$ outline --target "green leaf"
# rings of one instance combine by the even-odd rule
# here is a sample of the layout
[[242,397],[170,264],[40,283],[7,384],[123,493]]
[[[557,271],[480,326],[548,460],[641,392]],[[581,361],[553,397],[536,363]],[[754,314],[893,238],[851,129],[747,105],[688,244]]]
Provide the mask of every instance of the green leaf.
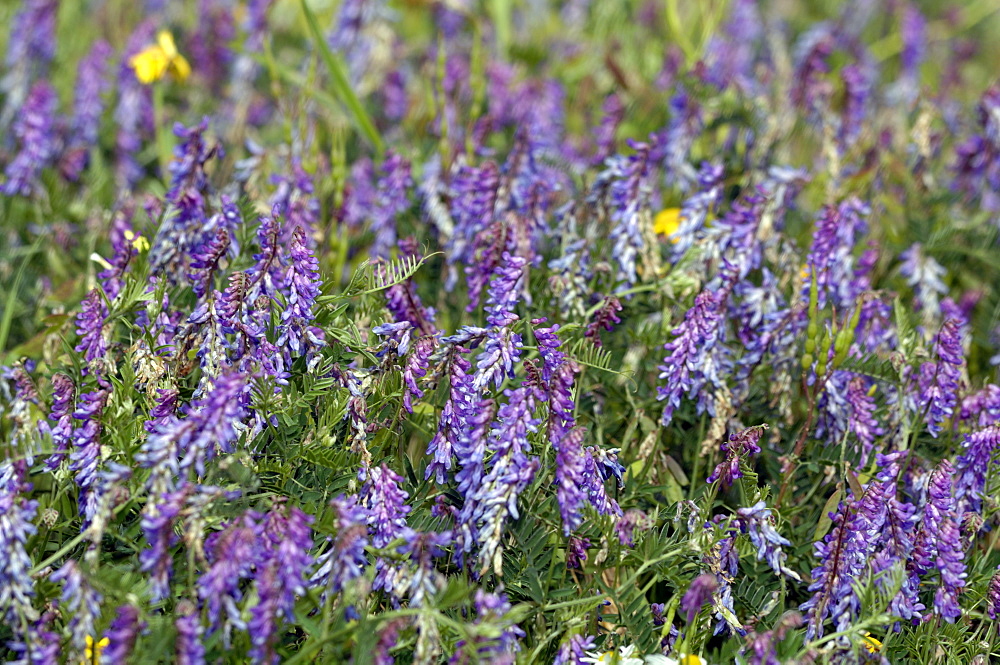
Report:
[[315,17],[306,0],[301,0],[301,6],[313,38],[331,77],[335,91],[353,116],[355,121],[359,128],[380,155],[384,151],[384,143],[377,129],[355,93],[341,63],[338,58],[330,49]]

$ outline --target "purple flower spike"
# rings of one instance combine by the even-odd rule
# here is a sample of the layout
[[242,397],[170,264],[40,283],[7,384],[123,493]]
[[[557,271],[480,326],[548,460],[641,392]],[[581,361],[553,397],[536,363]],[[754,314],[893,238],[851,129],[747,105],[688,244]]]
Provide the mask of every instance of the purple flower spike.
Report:
[[31,599],[34,595],[34,582],[29,572],[32,567],[32,561],[26,550],[27,540],[38,531],[32,522],[37,510],[37,502],[22,497],[21,493],[30,490],[31,485],[23,483],[28,466],[5,460],[0,463],[0,614],[8,625],[17,625],[21,617],[33,618],[37,616],[31,605]]
[[139,632],[143,629],[145,623],[139,620],[139,611],[134,605],[123,605],[118,608],[114,619],[105,635],[108,640],[108,644],[100,658],[110,663],[126,663],[132,652]]
[[921,365],[916,381],[916,408],[918,413],[924,416],[929,432],[935,437],[942,432],[942,423],[953,415],[955,408],[959,403],[959,393],[962,381],[962,370],[965,364],[962,336],[963,321],[951,318],[945,321],[936,337],[935,350],[938,358],[938,362],[926,362]]
[[568,641],[563,643],[560,648],[552,665],[584,665],[593,661],[587,652],[597,649],[594,637],[573,634]]
[[[384,465],[367,470],[367,478],[361,493],[362,506],[366,509],[372,546],[385,549],[396,538],[410,536],[410,530],[406,523],[406,516],[410,511],[410,507],[404,504],[410,495],[399,487],[404,479]],[[398,568],[391,562],[381,558],[376,561],[376,574],[372,589],[382,589],[391,594],[399,594],[396,588],[400,575]]]
[[995,463],[996,452],[1000,446],[1000,424],[995,424],[983,429],[966,434],[963,445],[964,451],[956,460],[955,464],[957,475],[955,486],[955,494],[963,511],[967,510],[980,511],[982,493],[984,489],[988,472]]
[[311,583],[324,589],[324,596],[327,588],[334,593],[339,593],[349,581],[360,577],[367,562],[365,548],[368,544],[368,514],[364,507],[358,505],[356,497],[340,495],[330,502],[336,514],[337,534],[329,548],[316,560],[316,571],[311,579]]
[[47,82],[41,81],[33,86],[13,128],[13,134],[21,148],[16,156],[7,166],[5,173],[6,179],[0,188],[0,192],[8,196],[30,196],[40,188],[39,180],[42,170],[50,165],[58,149],[58,141],[53,125],[58,99],[54,90]]
[[285,281],[289,288],[288,302],[281,316],[280,336],[276,344],[280,347],[285,347],[290,358],[303,355],[324,345],[324,341],[320,336],[321,332],[309,325],[314,319],[313,308],[320,291],[320,282],[318,270],[318,260],[307,247],[305,233],[302,227],[296,227],[293,232]]
[[396,245],[397,227],[397,218],[409,209],[410,205],[408,195],[413,183],[410,172],[410,163],[390,150],[381,166],[381,177],[378,181],[373,208],[371,212],[371,227],[375,235],[374,243],[371,250],[372,256],[385,259],[389,258],[392,248]]
[[996,620],[1000,614],[1000,566],[998,566],[998,572],[993,575],[990,581],[987,596],[987,602],[986,613],[991,619]]
[[202,640],[203,629],[200,620],[200,615],[196,606],[188,600],[182,600],[177,604],[175,626],[177,633],[177,637],[175,645],[176,653],[176,664],[181,665],[205,665],[205,650]]
[[597,311],[585,331],[585,337],[591,340],[596,347],[602,347],[602,342],[600,336],[600,332],[602,328],[609,332],[613,330],[616,325],[621,323],[621,319],[616,314],[622,310],[622,306],[618,298],[614,296],[608,296],[601,307]]
[[911,564],[917,574],[925,574],[934,569],[940,573],[940,582],[934,600],[934,612],[952,623],[962,615],[957,601],[958,595],[964,587],[966,575],[963,548],[953,492],[953,482],[954,470],[948,461],[944,459],[931,475],[921,527],[915,538]]
[[104,109],[104,96],[111,88],[108,76],[108,67],[114,51],[105,40],[99,40],[92,46],[90,53],[80,61],[74,98],[74,117],[72,121],[72,133],[66,153],[62,160],[61,169],[65,177],[72,181],[76,181],[87,162],[89,150],[97,144],[101,120]]
[[722,443],[721,449],[726,458],[718,464],[712,474],[706,480],[707,484],[721,480],[722,487],[727,488],[744,475],[740,467],[740,461],[750,465],[753,456],[760,454],[761,450],[758,444],[764,431],[768,429],[767,424],[748,428],[736,433],[731,434],[728,440]]
[[707,382],[717,386],[721,381],[712,362],[707,362],[720,339],[723,309],[728,298],[728,292],[704,290],[696,297],[693,307],[685,314],[685,320],[672,331],[676,338],[663,347],[670,353],[664,360],[659,377],[667,385],[659,387],[657,399],[666,402],[662,417],[662,424],[669,425],[683,395],[701,394]]
[[714,592],[720,587],[715,575],[709,573],[705,573],[698,576],[691,584],[681,600],[680,606],[681,610],[685,612],[686,620],[690,626],[693,622],[695,617],[705,604],[709,602]]
[[92,289],[81,304],[81,311],[76,317],[77,333],[81,339],[75,350],[83,353],[85,359],[91,368],[100,367],[107,353],[107,342],[104,336],[104,325],[109,313],[104,301],[97,289]]
[[53,453],[47,461],[46,466],[53,471],[59,467],[70,444],[73,431],[73,404],[75,389],[72,379],[64,374],[55,374],[52,379],[52,407],[48,418],[56,423],[50,429],[53,446]]
[[254,663],[278,663],[278,658],[275,648],[281,626],[294,619],[295,597],[305,594],[304,577],[312,563],[312,558],[308,553],[313,544],[310,525],[313,518],[304,514],[297,507],[287,508],[277,506],[268,513],[262,524],[265,540],[268,544],[266,560],[256,571],[256,585],[259,601],[251,610],[247,629],[251,637],[252,647],[249,654]]

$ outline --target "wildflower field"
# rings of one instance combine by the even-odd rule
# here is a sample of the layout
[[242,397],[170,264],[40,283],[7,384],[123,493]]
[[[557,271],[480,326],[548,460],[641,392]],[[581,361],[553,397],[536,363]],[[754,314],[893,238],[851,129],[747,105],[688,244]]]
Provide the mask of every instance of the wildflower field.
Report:
[[0,515],[0,660],[28,663],[522,663],[662,665],[1000,662],[1000,216],[1000,1],[860,0],[10,0],[0,3]]

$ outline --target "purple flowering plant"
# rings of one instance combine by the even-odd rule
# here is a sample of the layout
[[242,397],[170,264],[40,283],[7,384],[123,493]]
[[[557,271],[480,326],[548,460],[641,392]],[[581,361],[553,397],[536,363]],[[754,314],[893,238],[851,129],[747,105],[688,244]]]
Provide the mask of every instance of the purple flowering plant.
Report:
[[66,2],[19,0],[0,8],[4,67],[0,75],[0,659],[15,663],[735,663],[990,662],[1000,654],[1000,387],[997,313],[1000,309],[1000,85],[987,78],[999,55],[1000,16],[981,3],[819,3],[443,2],[216,0]]

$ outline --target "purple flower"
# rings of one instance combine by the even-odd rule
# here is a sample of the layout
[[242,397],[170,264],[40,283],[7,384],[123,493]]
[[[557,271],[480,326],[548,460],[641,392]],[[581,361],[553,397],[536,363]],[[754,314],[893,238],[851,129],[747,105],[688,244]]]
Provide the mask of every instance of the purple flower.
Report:
[[133,650],[139,632],[143,629],[145,622],[140,622],[139,611],[135,606],[128,604],[117,608],[115,617],[105,635],[109,642],[100,658],[110,663],[123,663],[127,661]]
[[281,244],[287,244],[296,228],[301,227],[305,234],[305,241],[311,251],[315,244],[313,239],[320,214],[320,205],[314,194],[312,178],[302,167],[298,160],[294,159],[291,166],[292,176],[277,175],[272,178],[278,187],[270,200],[272,210],[276,207],[282,211],[285,217],[285,224],[280,236]]
[[925,255],[920,244],[916,243],[899,255],[901,262],[900,272],[906,279],[908,284],[913,288],[915,297],[914,306],[917,311],[924,311],[928,317],[937,317],[940,313],[939,295],[947,293],[947,288],[941,280],[947,271],[933,258]]
[[273,299],[284,286],[284,276],[279,247],[280,224],[279,220],[282,214],[281,206],[272,206],[271,215],[261,217],[257,235],[260,251],[252,256],[256,264],[246,272],[250,280],[246,293],[247,300],[253,302],[262,295]]
[[403,404],[408,413],[413,413],[412,404],[412,399],[421,399],[424,395],[424,391],[418,386],[418,379],[426,377],[431,356],[435,348],[435,340],[431,337],[422,337],[414,346],[413,352],[407,358],[403,374],[404,389]]
[[[472,388],[471,365],[465,357],[466,350],[460,346],[453,344],[447,358],[447,363],[449,382],[449,395],[438,421],[438,429],[428,446],[427,455],[433,457],[425,472],[425,478],[429,478],[433,475],[437,484],[444,484],[448,472],[452,469],[454,457],[457,451],[469,452],[472,441],[467,425],[480,411],[476,411],[477,394]],[[478,477],[471,482],[478,484]]]
[[224,0],[200,0],[197,11],[197,28],[189,41],[189,50],[194,71],[206,81],[212,93],[217,96],[223,94],[223,87],[228,77],[228,69],[233,59],[233,55],[228,45],[236,36],[232,5]]
[[[549,405],[549,414],[547,430],[548,438],[556,453],[556,493],[566,537],[583,522],[581,507],[586,498],[584,483],[584,473],[586,462],[582,446],[583,430],[575,427],[573,412],[575,406],[572,393],[573,381],[580,368],[573,362],[566,360],[564,354],[559,349],[561,343],[556,334],[558,326],[550,328],[539,328],[534,331],[543,363],[542,378]],[[537,319],[534,324],[543,322]]]
[[585,636],[578,634],[574,634],[566,641],[561,645],[552,665],[583,665],[590,662],[588,652],[597,649],[595,638],[591,636]]
[[725,457],[723,461],[718,464],[713,472],[705,481],[710,484],[720,480],[722,487],[727,488],[744,475],[739,463],[744,462],[749,466],[753,456],[760,454],[761,450],[758,444],[763,433],[769,426],[763,424],[732,433],[728,440],[722,443],[721,449]]
[[[996,572],[991,578],[987,594],[987,602],[986,613],[991,619],[996,620],[1000,614],[1000,572]],[[1000,565],[997,570],[1000,571]]]
[[861,444],[862,460],[867,459],[877,437],[882,436],[884,432],[874,415],[876,408],[874,400],[866,388],[864,379],[859,376],[854,376],[848,385],[846,398],[851,410],[849,421],[849,426]]
[[701,109],[697,101],[680,84],[669,103],[671,118],[659,144],[663,149],[663,163],[665,170],[664,183],[669,186],[676,186],[681,192],[688,192],[701,177],[689,162],[689,154],[696,138],[701,131],[703,122]]
[[1000,208],[1000,197],[996,193],[1000,186],[1000,122],[997,118],[997,113],[1000,108],[1000,85],[995,84],[984,93],[978,108],[978,120],[983,132],[970,136],[967,140],[956,147],[957,159],[954,168],[956,172],[954,187],[960,191],[970,203],[979,203],[985,210],[994,211]]
[[18,625],[22,617],[31,619],[37,616],[31,605],[31,599],[34,595],[34,582],[29,573],[32,566],[32,561],[26,549],[28,539],[38,531],[32,522],[37,510],[38,502],[21,496],[22,492],[30,491],[31,485],[24,482],[27,469],[27,464],[5,460],[0,463],[0,612],[9,626]]
[[91,370],[95,368],[101,368],[107,353],[107,342],[104,336],[104,325],[109,313],[101,294],[97,289],[92,289],[81,303],[81,310],[76,318],[77,328],[76,332],[80,337],[80,343],[73,349],[82,353]]
[[747,533],[752,543],[757,549],[757,560],[766,560],[776,574],[784,574],[793,579],[800,580],[799,575],[786,566],[787,555],[782,548],[791,545],[790,541],[782,537],[774,527],[774,518],[763,500],[750,507],[742,507],[737,510],[738,522],[741,530]]
[[63,588],[60,598],[62,613],[69,618],[69,629],[74,650],[77,654],[82,655],[86,644],[86,637],[95,635],[94,626],[101,613],[101,603],[102,597],[90,584],[74,560],[68,560],[63,566],[49,577],[50,582],[63,582]]
[[888,489],[883,483],[871,482],[861,496],[842,501],[836,512],[830,514],[834,525],[822,542],[815,543],[814,548],[819,564],[812,572],[812,582],[807,589],[814,595],[799,607],[808,614],[807,640],[823,635],[823,624],[828,616],[833,619],[836,630],[844,630],[856,616],[860,608],[860,602],[851,583],[862,574],[868,560],[880,542],[888,514],[886,496]]
[[105,391],[100,390],[80,395],[78,408],[73,417],[83,422],[73,433],[73,442],[74,448],[70,456],[70,470],[75,472],[75,479],[80,488],[79,511],[85,518],[85,525],[89,525],[96,513],[98,505],[98,470],[101,454],[100,447],[101,417],[108,395]]
[[348,582],[361,576],[367,563],[365,548],[368,544],[368,513],[357,501],[357,497],[340,495],[330,502],[336,514],[337,534],[332,543],[331,547],[316,559],[316,570],[311,579],[312,585],[321,585],[334,593],[339,593]]
[[955,482],[955,495],[962,510],[980,511],[981,499],[989,469],[996,464],[995,454],[1000,445],[1000,424],[996,424],[966,434],[963,443],[964,452],[956,458],[955,467],[957,475]]
[[615,524],[615,531],[620,544],[627,548],[633,548],[635,545],[634,539],[635,529],[645,530],[649,528],[650,524],[647,516],[642,510],[636,509],[630,509],[618,518]]
[[[598,514],[621,516],[622,512],[617,502],[608,496],[605,485],[606,478],[599,468],[595,455],[595,447],[589,447],[584,450],[583,487],[587,493],[588,499]],[[583,430],[578,429],[573,431],[579,432],[578,436],[582,438]],[[574,436],[572,431],[569,435]]]
[[138,253],[133,242],[135,237],[131,225],[132,210],[126,208],[116,212],[111,222],[110,238],[113,251],[109,267],[96,276],[102,280],[102,286],[105,293],[111,300],[115,299],[123,286],[123,277],[130,262]]
[[681,610],[685,612],[686,620],[690,626],[693,622],[695,617],[704,605],[711,600],[713,593],[719,588],[719,584],[715,576],[709,573],[703,573],[696,578],[691,584],[681,600],[680,605]]
[[371,252],[371,256],[388,259],[392,248],[396,245],[397,227],[397,219],[410,208],[409,192],[413,184],[410,172],[410,164],[397,154],[390,151],[380,167],[381,175],[377,185],[374,199],[370,214],[371,224],[375,237]]
[[[387,308],[397,322],[408,321],[424,335],[431,335],[437,333],[434,323],[434,309],[425,307],[416,290],[416,285],[411,278],[403,282],[395,284],[385,290]],[[399,256],[418,260],[422,257],[414,237],[409,237],[399,240]],[[376,262],[376,269],[384,276],[384,265]]]
[[103,97],[111,88],[108,76],[108,65],[113,53],[111,46],[105,40],[98,40],[92,47],[89,53],[80,61],[74,98],[74,116],[72,122],[72,133],[66,155],[62,161],[62,170],[65,177],[72,181],[77,180],[87,161],[87,152],[97,145],[101,119],[104,109]]
[[175,611],[176,615],[175,624],[177,635],[175,646],[175,662],[179,665],[203,665],[205,661],[205,649],[201,639],[203,630],[200,620],[200,615],[196,606],[191,602],[185,599],[178,603]]
[[491,431],[489,448],[492,455],[492,466],[480,485],[471,489],[459,517],[462,553],[471,552],[475,543],[479,548],[480,575],[491,567],[499,575],[502,570],[502,536],[507,517],[518,520],[517,496],[532,482],[540,460],[528,455],[530,448],[528,433],[534,431],[539,421],[531,416],[535,406],[536,394],[530,387],[523,385],[517,389],[504,391],[509,401],[500,408],[498,415],[499,426]]
[[259,602],[251,610],[247,630],[251,637],[252,647],[249,654],[254,663],[278,663],[278,656],[274,649],[279,630],[286,623],[293,620],[296,596],[305,595],[304,577],[313,561],[308,552],[313,546],[310,525],[313,518],[304,514],[296,507],[275,506],[265,517],[262,524],[264,537],[267,544],[265,561],[258,567],[255,578]]
[[519,301],[524,288],[526,259],[503,252],[503,262],[496,267],[493,279],[490,284],[487,305],[487,321],[492,327],[489,332],[482,352],[477,361],[477,370],[472,387],[479,392],[493,382],[498,389],[504,377],[513,378],[513,365],[519,358],[521,342],[521,336],[510,331],[509,326],[518,320],[518,316],[512,312]]
[[721,336],[722,314],[729,293],[725,290],[717,291],[703,290],[695,299],[694,306],[685,314],[685,320],[672,331],[676,338],[664,346],[669,353],[660,367],[659,377],[667,385],[658,388],[658,400],[666,400],[661,423],[668,425],[683,395],[701,395],[707,383],[721,385],[722,381],[717,374],[716,363],[712,361],[712,353]]
[[612,245],[611,255],[618,265],[617,283],[620,290],[628,289],[638,281],[636,261],[645,248],[642,215],[649,213],[652,182],[653,163],[651,159],[651,144],[630,141],[629,145],[635,151],[631,156],[619,155],[607,159],[607,168],[597,176],[594,188],[606,187],[610,220],[613,226],[608,238]]
[[940,583],[935,596],[934,607],[935,612],[951,623],[962,615],[957,602],[958,595],[964,587],[966,575],[962,542],[960,534],[953,487],[954,470],[948,460],[943,460],[931,475],[928,491],[928,498],[924,507],[922,523],[914,541],[911,565],[915,572],[922,575],[936,569],[940,574]]
[[834,46],[834,37],[830,24],[820,23],[802,35],[794,48],[794,82],[792,86],[792,102],[805,111],[814,113],[827,104],[832,91],[830,83],[824,78],[830,69],[828,61]]
[[53,453],[45,463],[49,470],[54,471],[59,467],[70,444],[73,431],[73,422],[72,415],[74,410],[73,405],[75,387],[72,380],[66,374],[55,374],[52,378],[52,407],[48,417],[56,424],[49,429],[53,446]]
[[8,48],[5,60],[6,70],[0,82],[0,88],[5,94],[5,106],[0,117],[0,126],[7,127],[13,115],[20,110],[32,81],[46,77],[56,50],[56,22],[59,0],[24,0],[22,8],[13,19],[9,35]]
[[858,62],[846,66],[840,71],[845,91],[845,99],[841,117],[841,123],[839,137],[842,146],[846,148],[852,145],[862,131],[867,115],[867,109],[873,86],[876,73],[867,62]]
[[142,84],[137,78],[133,69],[129,63],[132,58],[154,41],[156,28],[155,19],[148,19],[138,25],[129,38],[119,66],[117,77],[117,95],[118,101],[114,114],[114,120],[117,127],[116,145],[117,167],[116,172],[119,186],[127,187],[136,183],[144,176],[144,170],[136,159],[143,146],[143,139],[154,132],[154,118],[151,88]]
[[752,634],[747,655],[747,665],[781,665],[776,649],[785,639],[790,630],[800,627],[803,621],[802,616],[796,612],[788,612],[782,616],[773,630]]
[[485,624],[493,626],[495,630],[477,637],[475,642],[476,652],[481,662],[506,663],[513,663],[513,654],[521,650],[520,640],[526,633],[516,624],[507,618],[512,608],[505,593],[490,593],[478,588],[474,599],[475,619],[472,626]]
[[292,236],[288,266],[284,281],[288,288],[288,300],[282,313],[279,337],[276,344],[286,348],[290,358],[306,354],[325,344],[318,330],[309,325],[314,319],[313,308],[320,291],[320,282],[318,268],[318,261],[305,244],[305,233],[302,227],[296,227]]
[[148,547],[139,553],[140,570],[150,574],[151,595],[154,601],[166,598],[169,593],[169,585],[173,570],[173,556],[170,550],[176,543],[178,538],[174,531],[174,524],[191,492],[191,485],[183,484],[178,490],[157,495],[150,495],[142,516],[141,524]]
[[493,222],[500,181],[499,169],[494,162],[488,161],[478,168],[466,165],[461,165],[453,175],[450,185],[451,193],[451,215],[454,221],[454,228],[449,235],[446,245],[446,253],[450,269],[449,275],[445,283],[445,289],[452,290],[457,278],[454,266],[464,264],[469,265],[474,256],[474,242],[476,237]]
[[219,263],[228,250],[230,243],[230,236],[226,229],[221,227],[216,230],[215,235],[211,242],[206,243],[195,249],[192,254],[192,259],[189,265],[188,279],[191,281],[193,293],[202,299],[212,286],[214,274],[220,268]]
[[684,201],[681,211],[679,228],[669,237],[673,244],[672,261],[676,263],[694,243],[702,232],[709,213],[716,209],[722,198],[724,171],[722,165],[717,163],[703,162],[697,174],[697,182],[698,190]]
[[1000,422],[1000,386],[993,384],[987,384],[979,391],[965,397],[962,402],[961,411],[961,420],[974,424],[979,427],[986,427]]
[[905,76],[917,77],[917,69],[925,57],[926,46],[926,20],[914,4],[908,2],[904,5],[901,19],[900,32],[902,36],[903,46],[901,54],[902,69]]
[[600,165],[614,152],[617,130],[625,114],[625,108],[617,94],[612,93],[606,97],[602,106],[602,120],[596,131],[596,135],[594,139],[595,149],[591,162],[594,166]]
[[[410,507],[404,504],[410,495],[398,487],[404,479],[384,465],[363,471],[367,476],[361,492],[361,506],[366,510],[371,542],[374,547],[385,548],[394,540],[401,537],[412,538],[411,530],[406,523],[406,516],[410,511]],[[391,561],[380,558],[376,560],[376,573],[372,589],[380,589],[397,596],[401,595],[397,587],[401,579],[400,571]]]
[[174,150],[174,159],[169,165],[171,184],[165,198],[169,207],[150,250],[149,254],[151,267],[155,270],[163,270],[174,280],[184,274],[184,264],[188,254],[195,249],[202,240],[201,234],[207,220],[206,214],[209,185],[205,169],[206,163],[222,151],[216,146],[207,145],[204,135],[208,127],[208,119],[204,118],[199,124],[186,128],[178,122],[173,131],[180,141]]
[[247,628],[237,605],[243,597],[242,586],[244,580],[250,579],[254,570],[263,559],[263,544],[259,536],[260,515],[252,511],[248,511],[224,528],[208,536],[204,547],[209,567],[200,576],[198,582],[198,595],[207,608],[210,622],[208,629],[209,634],[215,631],[223,620],[227,620],[234,627],[242,630]]
[[385,622],[379,631],[379,636],[373,655],[374,665],[394,665],[395,659],[391,656],[390,651],[397,646],[398,639],[400,630],[405,627],[407,620],[403,618],[397,618]]
[[[27,627],[20,641],[16,639],[7,643],[8,648],[14,653],[20,655],[21,659],[8,661],[12,665],[59,665],[65,661],[61,658],[60,648],[61,636],[54,632],[52,624],[56,612],[51,610],[45,612],[42,617]],[[20,631],[15,628],[14,635],[18,635]]]
[[571,536],[568,541],[566,552],[566,568],[573,570],[581,570],[588,557],[587,551],[591,544],[590,539]]
[[30,196],[40,188],[39,178],[43,169],[50,165],[58,149],[58,141],[53,125],[58,99],[54,89],[46,82],[40,81],[32,87],[13,127],[13,133],[20,147],[19,151],[15,157],[7,166],[5,172],[6,179],[0,188],[0,192],[8,196]]
[[954,408],[958,405],[962,379],[962,370],[965,364],[962,340],[962,330],[963,322],[956,319],[948,319],[943,324],[935,340],[935,349],[938,361],[922,363],[916,378],[916,411],[925,419],[930,433],[935,437],[942,431],[942,423],[954,414]]
[[621,319],[616,314],[622,310],[622,306],[618,298],[612,295],[605,297],[604,303],[595,313],[593,318],[587,325],[584,336],[592,341],[596,347],[602,347],[602,342],[600,336],[600,332],[601,328],[608,332],[613,331],[614,326],[621,323]]
[[[849,197],[837,206],[826,206],[816,221],[812,245],[808,257],[809,279],[817,278],[819,308],[825,307],[828,297],[838,309],[848,310],[853,307],[862,290],[857,281],[852,253],[854,245],[867,229],[866,218],[871,209],[855,197]],[[804,288],[808,291],[808,283]]]

